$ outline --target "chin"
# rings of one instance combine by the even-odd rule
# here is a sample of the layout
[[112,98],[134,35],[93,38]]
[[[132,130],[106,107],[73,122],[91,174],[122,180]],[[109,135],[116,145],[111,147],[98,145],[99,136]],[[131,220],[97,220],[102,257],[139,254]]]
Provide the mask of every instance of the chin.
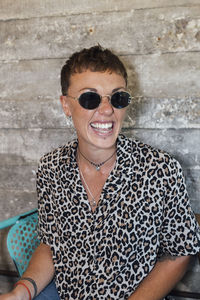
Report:
[[117,136],[112,135],[106,136],[101,135],[103,136],[98,136],[98,138],[92,139],[93,144],[98,147],[100,148],[104,148],[105,149],[112,148],[116,143]]

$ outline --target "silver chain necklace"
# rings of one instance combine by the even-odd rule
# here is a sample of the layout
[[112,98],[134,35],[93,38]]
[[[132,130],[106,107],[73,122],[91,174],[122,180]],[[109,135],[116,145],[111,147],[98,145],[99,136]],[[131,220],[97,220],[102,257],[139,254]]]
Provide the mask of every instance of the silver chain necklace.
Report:
[[92,208],[95,208],[97,206],[95,198],[91,192],[85,179],[82,172],[81,173],[80,165],[79,168],[80,174],[88,191],[92,199],[89,201]]
[[103,164],[104,164],[112,158],[116,152],[115,150],[113,153],[109,158],[102,162],[98,164],[91,161],[86,157],[84,156],[82,152],[81,152],[79,148],[78,149],[79,153],[92,165],[97,168],[96,169],[98,172]]

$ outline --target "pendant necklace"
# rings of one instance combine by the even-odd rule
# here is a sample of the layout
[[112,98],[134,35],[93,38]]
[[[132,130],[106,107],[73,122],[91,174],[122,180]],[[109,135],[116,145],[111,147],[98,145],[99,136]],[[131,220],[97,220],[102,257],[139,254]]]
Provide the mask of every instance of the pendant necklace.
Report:
[[116,152],[116,149],[111,156],[104,161],[98,164],[91,161],[86,157],[84,156],[82,152],[81,152],[79,148],[78,149],[79,153],[83,156],[81,157],[84,157],[89,163],[95,167],[97,171],[99,171],[102,165],[103,165],[113,157]]
[[91,192],[87,184],[82,172],[81,171],[80,166],[79,168],[80,174],[88,191],[92,199],[92,200],[89,201],[92,208],[95,208],[97,205],[95,199],[95,198]]

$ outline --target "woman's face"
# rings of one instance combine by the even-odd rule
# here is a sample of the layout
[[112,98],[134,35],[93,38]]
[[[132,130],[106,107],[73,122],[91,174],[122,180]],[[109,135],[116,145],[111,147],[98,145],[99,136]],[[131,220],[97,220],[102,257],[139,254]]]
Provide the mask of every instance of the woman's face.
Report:
[[[80,147],[91,147],[91,149],[98,149],[96,148],[106,149],[115,147],[116,140],[120,131],[125,115],[127,108],[118,109],[113,107],[110,103],[108,97],[103,97],[100,104],[96,109],[90,110],[83,108],[78,101],[67,96],[61,96],[61,102],[66,115],[72,117],[77,134]],[[105,72],[93,72],[89,70],[80,73],[76,73],[71,76],[70,81],[70,85],[67,94],[73,97],[78,97],[83,93],[89,91],[96,92],[102,96],[105,95],[111,95],[117,91],[122,91],[126,89],[126,84],[124,79],[120,74]]]

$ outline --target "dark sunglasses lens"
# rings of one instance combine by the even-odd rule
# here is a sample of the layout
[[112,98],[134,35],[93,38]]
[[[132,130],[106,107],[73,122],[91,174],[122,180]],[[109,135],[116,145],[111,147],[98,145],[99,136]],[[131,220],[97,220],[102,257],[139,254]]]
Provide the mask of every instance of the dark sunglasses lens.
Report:
[[122,92],[117,92],[112,95],[111,99],[111,103],[114,107],[118,109],[126,107],[130,103],[131,97],[129,94],[129,93],[121,91]]
[[79,98],[79,102],[82,107],[86,109],[94,109],[98,107],[101,101],[101,100],[100,96],[96,93],[92,92],[86,92],[82,94],[81,94]]

